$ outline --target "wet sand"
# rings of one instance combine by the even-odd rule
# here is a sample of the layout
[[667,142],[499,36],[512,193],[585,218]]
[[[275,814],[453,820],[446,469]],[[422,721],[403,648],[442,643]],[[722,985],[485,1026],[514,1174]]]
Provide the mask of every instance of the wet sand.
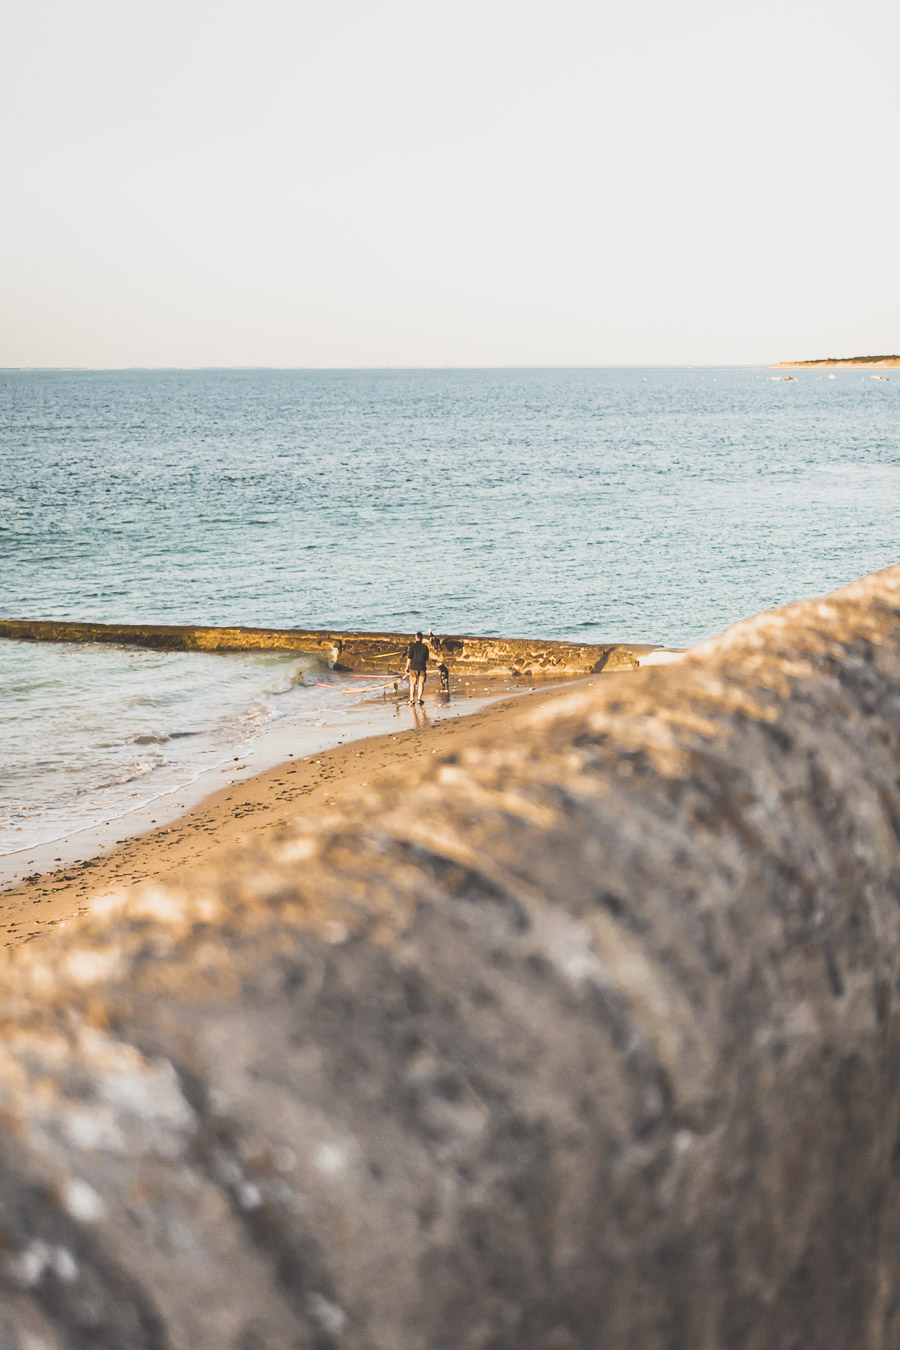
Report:
[[[427,696],[424,710],[409,708],[405,703],[383,707],[362,705],[354,725],[329,729],[330,749],[295,739],[293,750],[284,744],[282,761],[250,777],[238,778],[212,791],[207,779],[203,797],[184,814],[182,801],[153,805],[156,828],[131,838],[115,839],[124,831],[120,822],[111,823],[104,843],[98,830],[83,832],[82,837],[27,850],[27,862],[35,865],[24,880],[0,892],[0,945],[15,946],[83,914],[101,897],[156,881],[164,883],[187,869],[204,868],[218,855],[290,824],[296,816],[337,804],[384,776],[397,773],[414,782],[435,753],[461,749],[481,736],[484,727],[518,715],[526,702],[531,706],[567,694],[575,684],[581,686],[617,677],[611,673],[539,687],[484,680],[444,705],[434,693]],[[232,772],[253,768],[241,762]],[[342,734],[343,744],[332,744]]]

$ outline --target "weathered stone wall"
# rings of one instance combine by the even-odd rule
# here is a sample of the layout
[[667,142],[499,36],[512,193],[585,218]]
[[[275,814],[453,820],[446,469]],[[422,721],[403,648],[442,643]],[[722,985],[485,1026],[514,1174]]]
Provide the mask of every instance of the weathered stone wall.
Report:
[[[340,664],[348,669],[401,671],[411,634],[353,632],[337,630],[267,629],[236,627],[110,624],[0,619],[0,638],[46,642],[105,643],[168,650],[220,651],[273,650],[310,652],[330,661],[337,643],[340,647]],[[434,660],[444,660],[452,670],[472,669],[484,673],[513,672],[528,676],[569,676],[638,666],[637,654],[648,649],[646,645],[583,644],[555,641],[463,635],[440,635],[428,638]]]
[[447,754],[415,792],[390,782],[345,811],[311,820],[188,893],[152,891],[125,906],[114,897],[89,919],[23,950],[4,967],[0,1053],[0,1346],[132,1350],[897,1350],[900,1329],[900,568],[833,595],[743,623],[678,666],[617,675],[520,715],[511,730],[456,759]]

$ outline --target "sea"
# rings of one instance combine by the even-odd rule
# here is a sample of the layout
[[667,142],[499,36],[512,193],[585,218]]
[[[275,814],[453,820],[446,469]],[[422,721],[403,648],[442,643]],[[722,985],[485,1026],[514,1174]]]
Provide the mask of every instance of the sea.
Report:
[[[760,610],[824,592],[897,561],[900,553],[900,372],[703,368],[662,369],[298,370],[0,370],[0,617],[443,632],[688,645]],[[297,654],[194,654],[0,641],[0,854],[11,855],[134,810],[243,755],[262,731],[280,723],[337,726],[366,690]]]

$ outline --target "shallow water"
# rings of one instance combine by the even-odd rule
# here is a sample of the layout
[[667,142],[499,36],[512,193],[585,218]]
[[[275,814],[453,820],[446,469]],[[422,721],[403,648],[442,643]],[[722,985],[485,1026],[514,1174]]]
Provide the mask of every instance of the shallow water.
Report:
[[[0,616],[442,631],[687,644],[763,608],[825,591],[896,560],[900,515],[900,375],[875,382],[866,371],[798,372],[792,382],[763,370],[0,372]],[[260,726],[290,714],[309,720],[338,714],[342,695],[300,685],[277,692],[294,657],[177,655],[0,644],[0,717],[5,725],[0,796],[0,849],[111,811],[188,778],[218,755],[238,754]]]
[[167,653],[111,647],[0,642],[0,685],[4,715],[3,770],[0,780],[0,855],[61,837],[101,821],[108,823],[175,790],[185,788],[211,770],[247,758],[260,734],[277,728],[303,730],[322,723],[339,728],[347,711],[374,683],[338,677],[312,657],[274,653],[231,654]]

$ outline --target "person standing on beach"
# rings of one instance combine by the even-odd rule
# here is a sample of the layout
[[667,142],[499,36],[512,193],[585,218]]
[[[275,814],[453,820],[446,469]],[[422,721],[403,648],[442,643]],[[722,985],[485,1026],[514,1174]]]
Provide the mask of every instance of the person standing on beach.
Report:
[[416,632],[415,641],[411,643],[408,649],[405,673],[409,678],[409,702],[411,706],[417,702],[422,705],[424,701],[422,696],[427,675],[427,667],[429,656],[429,647],[422,641],[422,632]]

